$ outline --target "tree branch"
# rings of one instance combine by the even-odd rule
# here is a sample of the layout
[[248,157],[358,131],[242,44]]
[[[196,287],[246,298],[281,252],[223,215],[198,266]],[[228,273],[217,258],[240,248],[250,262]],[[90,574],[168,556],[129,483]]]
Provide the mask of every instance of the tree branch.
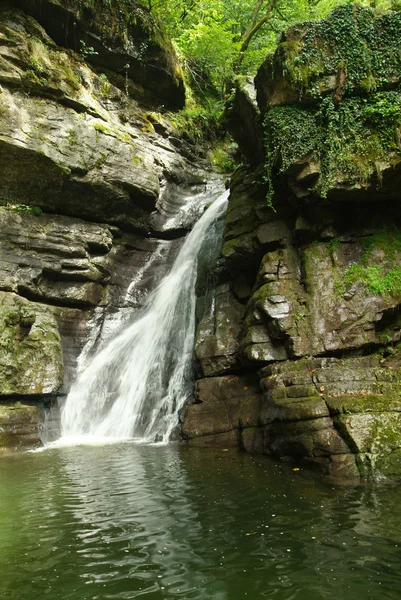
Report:
[[238,57],[234,65],[234,72],[237,73],[243,61],[244,55],[247,50],[252,39],[255,35],[270,18],[273,11],[278,0],[270,0],[270,1],[262,18],[258,19],[264,0],[257,0],[253,13],[251,22],[242,37],[242,43]]

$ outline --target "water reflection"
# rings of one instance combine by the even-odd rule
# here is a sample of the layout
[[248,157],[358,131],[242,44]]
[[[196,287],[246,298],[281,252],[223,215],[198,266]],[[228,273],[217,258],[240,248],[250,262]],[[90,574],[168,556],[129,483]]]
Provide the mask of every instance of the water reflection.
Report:
[[268,461],[229,452],[120,444],[113,446],[60,448],[39,454],[8,457],[0,460],[0,597],[18,600],[52,598],[66,600],[146,599],[227,600],[274,598],[279,600],[352,599],[401,599],[400,553],[401,488],[334,488],[314,478]]

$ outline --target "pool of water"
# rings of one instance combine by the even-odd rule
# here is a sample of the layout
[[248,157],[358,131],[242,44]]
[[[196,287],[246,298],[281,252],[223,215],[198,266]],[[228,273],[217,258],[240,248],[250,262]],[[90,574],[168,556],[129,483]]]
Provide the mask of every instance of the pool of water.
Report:
[[266,459],[233,452],[200,450],[173,446],[159,447],[117,444],[104,446],[58,448],[40,453],[7,456],[0,459],[0,598],[6,600],[104,600],[108,599],[185,600],[231,600],[273,598],[277,600],[358,600],[401,599],[401,487],[338,487],[285,465],[278,465]]

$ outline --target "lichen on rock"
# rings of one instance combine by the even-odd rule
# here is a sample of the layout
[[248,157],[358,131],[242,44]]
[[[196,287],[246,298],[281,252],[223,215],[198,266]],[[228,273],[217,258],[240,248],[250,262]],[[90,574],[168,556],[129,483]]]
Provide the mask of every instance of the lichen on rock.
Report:
[[63,383],[63,363],[61,342],[56,319],[50,310],[46,306],[30,302],[12,293],[0,292],[0,344],[2,360],[0,366],[0,392],[2,396],[19,395],[32,395],[55,394],[59,391]]

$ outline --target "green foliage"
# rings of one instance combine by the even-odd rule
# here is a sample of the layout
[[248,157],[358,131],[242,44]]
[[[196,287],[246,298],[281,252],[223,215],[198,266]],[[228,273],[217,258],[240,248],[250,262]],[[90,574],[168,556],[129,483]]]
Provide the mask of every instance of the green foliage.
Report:
[[284,173],[293,164],[311,155],[320,165],[320,175],[312,191],[324,198],[337,178],[350,184],[369,180],[377,171],[377,163],[390,157],[396,162],[401,155],[398,139],[397,129],[401,124],[401,93],[397,91],[375,93],[368,98],[347,98],[337,105],[330,96],[325,98],[317,108],[290,106],[277,107],[268,112],[264,120],[266,153],[266,178],[269,184],[268,201],[273,197],[273,175]]
[[[238,58],[243,36],[252,20],[253,13],[256,5],[256,0],[142,0],[144,6],[151,9],[151,13],[173,39],[180,55],[193,71],[205,72],[219,91],[223,90],[225,82],[233,79],[233,70]],[[267,55],[275,49],[278,37],[283,29],[306,18],[323,18],[340,0],[321,0],[315,6],[306,0],[293,0],[290,4],[284,0],[277,0],[273,11],[268,21],[252,38],[242,63],[240,73],[245,75],[254,74]],[[269,0],[262,2],[261,14],[269,8]],[[321,4],[326,4],[320,14],[316,6]]]
[[394,232],[384,232],[363,238],[361,242],[363,249],[363,253],[360,262],[352,265],[345,271],[343,281],[342,294],[348,288],[355,283],[362,283],[370,293],[384,296],[401,297],[401,267],[399,264],[401,257],[401,232],[396,231]]
[[170,121],[180,135],[195,145],[209,142],[213,143],[223,136],[223,131],[220,122],[224,106],[222,101],[211,98],[204,100],[203,105],[193,102],[179,112],[172,113],[168,113]]
[[320,98],[320,87],[314,84],[317,78],[343,73],[343,94],[356,87],[366,91],[372,91],[386,88],[389,81],[398,80],[401,67],[401,55],[399,51],[399,42],[401,35],[401,14],[397,12],[379,14],[371,9],[355,5],[346,4],[337,8],[326,18],[319,22],[294,27],[291,33],[291,41],[298,44],[296,51],[288,52],[282,44],[281,50],[284,60],[285,71],[292,82],[298,84],[302,91],[308,88],[308,95]]
[[81,38],[80,43],[80,55],[81,53],[83,57],[93,56],[98,54],[98,52],[91,46],[87,46],[85,42]]
[[232,173],[236,167],[236,163],[233,155],[237,149],[237,143],[225,140],[223,140],[214,145],[211,151],[211,160],[213,164],[217,169],[221,173]]
[[327,245],[327,249],[330,256],[331,257],[333,257],[334,253],[340,248],[341,243],[339,239],[337,238],[333,238]]
[[[110,17],[104,28],[120,32],[129,24],[134,24],[139,20],[153,35],[157,35],[156,21],[173,40],[181,57],[194,74],[206,73],[218,90],[223,91],[225,81],[231,80],[243,36],[252,20],[257,0],[138,0],[78,0],[81,10],[91,10],[96,15],[106,8]],[[329,65],[323,48],[314,47],[314,32],[308,34],[302,44],[302,53],[288,52],[287,68],[294,78],[306,84],[311,76],[326,66],[330,68],[343,60],[350,63],[354,57],[362,65],[366,52],[363,42],[366,38],[370,42],[381,27],[372,27],[362,8],[354,19],[354,8],[347,6],[341,8],[321,24],[315,23],[315,36],[328,36],[328,43],[335,40],[336,50]],[[253,74],[268,54],[274,51],[281,32],[289,26],[309,19],[316,20],[323,19],[336,7],[342,4],[344,0],[318,0],[312,3],[308,0],[276,0],[268,21],[252,38],[241,66],[241,74]],[[378,71],[378,78],[387,76],[386,69],[381,69],[380,61],[366,69],[360,83],[373,90],[377,80],[372,75],[372,69]],[[387,37],[377,38],[378,46],[382,45],[386,57],[393,55],[395,48],[393,42],[398,34],[396,25],[389,47]],[[374,7],[390,8],[392,0],[374,0]],[[89,57],[94,48],[82,46],[80,52]],[[263,0],[261,14],[269,8],[270,0]],[[352,25],[350,37],[343,33]],[[362,0],[362,4],[369,4],[369,0]]]
[[397,265],[387,271],[383,267],[378,265],[372,266],[364,266],[360,264],[354,264],[346,272],[344,278],[344,283],[345,287],[350,287],[354,282],[359,282],[365,285],[368,291],[373,294],[379,294],[385,296],[392,296],[401,297],[401,267]]
[[216,89],[223,93],[225,89],[225,85],[231,76],[233,71],[233,65],[238,54],[239,48],[239,42],[234,42],[232,32],[221,27],[220,23],[211,21],[210,23],[199,22],[190,29],[183,31],[179,38],[178,43],[179,49],[182,55],[188,59],[186,64],[192,71],[203,72],[209,76]]
[[26,74],[29,78],[34,80],[42,84],[42,85],[46,85],[48,80],[49,75],[47,70],[40,60],[34,57],[33,57],[28,61],[28,66],[26,70]]
[[35,205],[29,205],[21,203],[16,203],[11,200],[7,199],[0,199],[0,206],[10,211],[16,212],[20,212],[32,214],[36,216],[40,216],[43,211],[39,206]]

